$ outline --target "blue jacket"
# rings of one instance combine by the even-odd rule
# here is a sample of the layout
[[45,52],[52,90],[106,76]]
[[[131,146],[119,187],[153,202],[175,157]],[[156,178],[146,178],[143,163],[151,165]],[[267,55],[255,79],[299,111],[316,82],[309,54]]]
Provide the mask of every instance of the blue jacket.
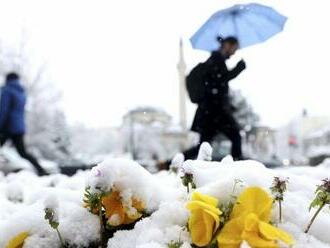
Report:
[[26,96],[25,92],[23,88],[20,84],[18,80],[13,80],[5,82],[7,83],[3,86],[1,90],[0,107],[0,132],[8,134],[12,134],[16,135],[25,133],[25,118],[24,116],[26,100]]

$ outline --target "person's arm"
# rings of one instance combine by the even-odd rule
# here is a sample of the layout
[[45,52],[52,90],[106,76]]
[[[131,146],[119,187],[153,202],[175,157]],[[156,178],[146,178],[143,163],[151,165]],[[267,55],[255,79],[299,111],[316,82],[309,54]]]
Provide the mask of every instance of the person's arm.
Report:
[[2,89],[1,93],[0,102],[0,129],[1,131],[4,127],[5,123],[7,120],[9,111],[10,103],[10,94],[6,89]]
[[234,68],[224,75],[223,75],[227,81],[229,81],[235,78],[246,68],[246,64],[245,64],[244,60],[242,60],[238,62],[235,68]]
[[224,58],[218,53],[212,53],[212,54],[208,61],[210,69],[211,68],[213,68],[213,73],[217,73],[217,79],[220,81],[227,81],[227,82],[237,77],[246,67],[245,62],[242,60],[237,63],[236,67],[231,70],[228,70]]

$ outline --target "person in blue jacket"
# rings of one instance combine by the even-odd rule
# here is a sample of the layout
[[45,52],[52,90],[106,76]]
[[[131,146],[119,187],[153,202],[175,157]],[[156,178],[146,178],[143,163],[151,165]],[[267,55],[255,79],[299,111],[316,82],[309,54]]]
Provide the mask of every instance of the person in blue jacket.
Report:
[[0,145],[3,146],[7,140],[11,140],[19,155],[29,161],[34,167],[37,171],[39,175],[45,175],[47,174],[43,168],[41,167],[36,158],[26,151],[24,140],[24,136],[26,131],[25,122],[25,114],[26,94],[24,89],[20,83],[20,76],[16,73],[12,72],[7,75],[5,85],[1,88],[0,109]]

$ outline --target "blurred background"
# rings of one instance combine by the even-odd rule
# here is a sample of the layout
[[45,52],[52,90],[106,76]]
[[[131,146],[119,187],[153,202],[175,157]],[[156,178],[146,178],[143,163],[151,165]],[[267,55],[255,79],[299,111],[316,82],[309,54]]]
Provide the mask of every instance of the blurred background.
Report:
[[[237,3],[248,3],[249,1],[222,0],[176,1],[129,0],[115,1],[70,1],[32,0],[26,1],[0,0],[0,82],[4,83],[5,74],[14,70],[19,72],[28,94],[26,122],[28,131],[26,141],[29,149],[43,161],[43,165],[50,168],[87,167],[109,156],[123,156],[136,159],[151,170],[155,170],[155,161],[170,158],[178,152],[198,142],[198,135],[189,131],[196,106],[190,102],[183,88],[182,78],[199,62],[207,60],[209,53],[192,49],[189,39],[192,35],[212,13]],[[233,104],[239,109],[235,115],[242,127],[243,150],[247,157],[265,162],[268,166],[317,165],[330,156],[330,111],[328,58],[330,54],[328,24],[330,20],[326,1],[319,0],[291,1],[280,0],[254,1],[272,6],[288,18],[284,31],[265,43],[239,51],[229,62],[229,67],[242,58],[247,62],[247,69],[242,75],[231,83]],[[5,171],[17,167],[26,166],[8,143],[0,152],[1,170]],[[215,157],[221,158],[230,152],[230,143],[220,135],[213,144]]]

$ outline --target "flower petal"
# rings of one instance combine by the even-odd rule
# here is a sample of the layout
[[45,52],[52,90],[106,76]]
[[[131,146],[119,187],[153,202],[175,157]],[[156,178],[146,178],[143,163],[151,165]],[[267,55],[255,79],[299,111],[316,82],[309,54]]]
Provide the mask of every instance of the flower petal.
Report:
[[245,189],[238,198],[231,215],[231,218],[237,218],[237,217],[251,213],[255,213],[261,221],[269,222],[270,220],[271,211],[273,200],[269,195],[269,194],[262,189],[258,187],[250,187]]
[[244,223],[244,230],[241,235],[242,239],[248,242],[248,244],[252,247],[265,248],[278,247],[275,241],[273,240],[268,240],[259,235],[259,225],[260,221],[257,215],[253,213],[249,213],[245,218]]
[[6,248],[19,248],[23,247],[23,246],[25,239],[30,235],[26,232],[22,232],[20,233],[10,240],[7,245]]
[[139,200],[140,199],[133,198],[132,202],[132,206],[136,209],[138,210],[136,211],[143,211],[145,209],[145,205],[143,201]]
[[243,232],[244,224],[244,218],[237,218],[231,220],[225,224],[220,233],[217,237],[217,239],[219,247],[238,248],[239,248],[242,241],[241,234]]
[[215,208],[218,204],[218,200],[215,198],[211,196],[202,194],[197,191],[194,191],[192,194],[192,201],[201,201],[208,204],[209,205],[215,206]]
[[214,222],[213,229],[214,230],[213,233],[217,230],[220,224],[220,219],[219,215],[214,214],[213,212],[208,210],[204,210],[205,214],[209,214],[213,219]]
[[245,218],[244,225],[244,230],[248,232],[254,232],[258,233],[259,229],[259,219],[257,215],[253,213],[249,213]]
[[196,210],[190,217],[188,222],[189,228],[191,235],[192,240],[194,244],[200,247],[205,246],[211,241],[213,233],[213,229],[214,223],[213,217],[208,214],[207,214],[202,210]]
[[116,217],[116,222],[113,222],[117,224],[116,226],[119,225],[123,224],[123,223],[125,219],[125,214],[124,207],[123,207],[119,193],[120,192],[115,191],[110,194],[102,198],[102,203],[105,209],[106,215],[106,217],[110,219],[112,215],[119,215],[117,216]]
[[277,241],[280,240],[290,245],[294,243],[294,242],[290,235],[283,231],[269,224],[268,224],[270,217],[273,199],[262,189],[257,187],[251,187],[242,192],[235,205],[232,212],[230,221],[226,223],[217,238],[219,247],[238,248],[243,240],[248,242],[249,245],[253,248],[279,248]]
[[243,231],[242,235],[241,236],[243,240],[247,241],[249,245],[253,248],[277,248],[279,247],[277,243],[273,240],[268,240],[261,238],[257,232],[251,232]]
[[130,216],[126,215],[124,220],[122,224],[129,224],[133,223],[143,215],[139,213],[138,214],[132,217],[133,216]]
[[217,207],[213,206],[201,201],[194,201],[196,200],[189,202],[186,207],[191,211],[193,211],[197,209],[207,209],[207,210],[212,212],[216,215],[221,215],[222,213]]
[[191,213],[188,223],[191,236],[193,243],[199,247],[207,246],[212,240],[213,235],[217,230],[220,224],[220,217],[219,217],[222,213],[218,207],[217,208],[218,200],[210,196],[204,195],[196,191],[192,195],[192,200],[187,204],[187,208]]
[[259,230],[265,239],[272,240],[280,240],[289,245],[293,245],[294,243],[293,237],[284,231],[269,224],[264,222],[260,222],[259,225]]
[[207,245],[210,239],[209,235],[208,228],[209,223],[205,219],[203,212],[203,210],[196,210],[190,217],[188,222],[189,228],[191,234],[191,238],[194,244],[198,246],[203,246]]

